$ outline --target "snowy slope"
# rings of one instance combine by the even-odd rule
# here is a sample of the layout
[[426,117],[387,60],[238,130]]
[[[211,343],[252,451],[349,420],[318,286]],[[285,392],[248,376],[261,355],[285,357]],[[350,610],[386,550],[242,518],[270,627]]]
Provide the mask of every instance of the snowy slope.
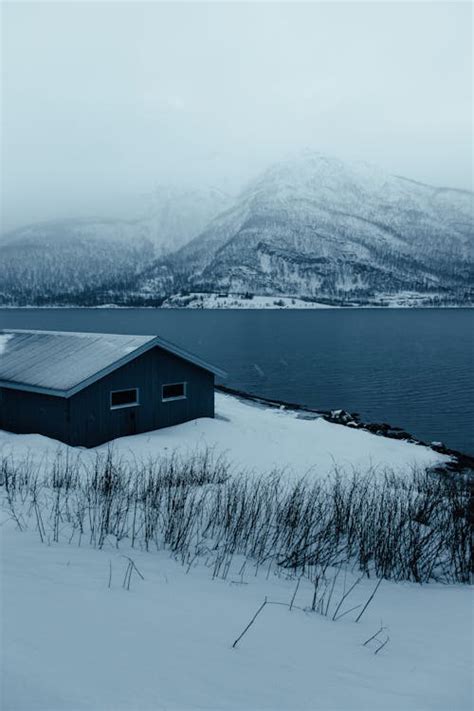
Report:
[[66,295],[74,295],[80,304],[85,292],[107,286],[124,289],[131,279],[155,257],[155,250],[142,224],[102,219],[51,222],[21,229],[7,235],[0,245],[0,303],[15,304],[41,304],[55,298],[59,300]]
[[[230,647],[265,599],[289,603],[295,589],[295,580],[249,568],[241,579],[238,560],[226,580],[212,579],[212,572],[201,562],[188,571],[165,552],[131,550],[124,540],[119,549],[109,545],[101,550],[63,543],[41,544],[33,526],[22,534],[1,515],[2,620],[1,707],[6,711],[193,711],[199,709],[246,711],[331,711],[468,711],[472,706],[472,650],[469,639],[469,622],[472,618],[471,593],[467,586],[397,584],[384,581],[363,618],[357,625],[349,614],[335,623],[317,614],[268,605],[235,650]],[[121,587],[128,561],[122,556],[130,554],[145,579],[133,576],[129,592]],[[390,642],[375,656],[378,643],[362,644],[378,630],[382,622],[388,629]],[[312,590],[303,580],[294,603],[301,608],[310,605]],[[368,598],[376,582],[365,579],[357,589],[354,605]],[[334,596],[342,595],[342,579]]]
[[359,303],[379,301],[390,302],[402,295],[410,306],[430,298],[433,304],[474,302],[474,195],[468,191],[432,186],[388,174],[366,163],[349,163],[314,152],[308,152],[271,166],[234,200],[216,188],[191,189],[162,186],[146,197],[134,219],[98,219],[59,221],[23,228],[4,236],[0,244],[0,302],[27,304],[60,302],[93,305],[104,303],[161,303],[162,299],[184,292],[223,292],[322,299],[337,304],[358,298]]
[[291,412],[262,407],[239,400],[231,396],[216,393],[216,418],[197,420],[170,428],[116,440],[114,447],[120,457],[126,457],[132,452],[146,458],[156,456],[162,451],[187,450],[192,452],[200,448],[208,447],[225,454],[237,469],[262,474],[270,472],[275,469],[283,469],[286,477],[323,477],[333,470],[335,464],[351,475],[353,469],[362,471],[387,468],[402,471],[414,465],[424,468],[446,460],[443,456],[427,448],[373,435],[369,433],[335,425],[321,418],[314,420],[301,419]]
[[[315,420],[300,419],[295,413],[248,403],[228,395],[216,393],[216,419],[203,418],[176,426],[115,440],[112,449],[121,460],[149,460],[176,451],[193,454],[208,448],[226,457],[236,471],[245,471],[258,475],[267,474],[275,469],[284,470],[286,479],[307,476],[311,479],[325,477],[337,466],[351,476],[354,468],[362,473],[372,470],[388,468],[399,472],[410,471],[412,466],[425,468],[447,461],[447,457],[428,448],[393,439],[377,436],[365,431],[355,430],[319,419]],[[39,435],[15,435],[0,430],[0,456],[32,457],[37,461],[52,461],[58,450],[80,453],[85,457],[94,456],[94,451],[106,451],[109,445],[104,445],[96,450],[84,450],[69,448],[55,441]]]
[[172,295],[162,303],[162,308],[220,309],[279,309],[283,308],[296,309],[304,309],[337,308],[327,304],[324,304],[310,300],[305,300],[295,297],[257,296],[242,294],[194,293],[192,292],[185,295]]
[[[372,576],[361,578],[350,564],[339,576],[334,568],[327,571],[334,582],[326,616],[310,610],[314,589],[309,579],[274,565],[255,565],[252,559],[233,554],[229,569],[215,574],[212,550],[182,560],[163,545],[145,552],[139,540],[132,547],[130,537],[107,537],[102,547],[93,547],[86,532],[72,537],[69,524],[61,518],[57,532],[50,528],[56,490],[36,487],[43,510],[44,544],[40,540],[34,507],[27,500],[21,519],[21,532],[12,518],[4,486],[0,490],[2,643],[1,700],[5,711],[144,711],[209,709],[243,711],[331,711],[447,711],[468,711],[472,700],[470,639],[471,593],[467,586],[383,582],[359,623],[354,620],[378,584]],[[227,395],[217,394],[217,419],[205,419],[113,442],[115,461],[140,463],[178,451],[184,455],[211,447],[229,458],[235,479],[245,470],[257,481],[277,466],[288,481],[306,474],[308,483],[340,466],[340,474],[389,467],[402,472],[415,463],[422,468],[446,459],[428,449],[317,420],[301,419],[294,413],[247,403]],[[46,468],[62,453],[63,461],[94,462],[97,450],[74,449],[37,435],[16,435],[0,431],[0,456],[25,463],[34,476],[36,464]],[[264,610],[235,648],[231,647],[266,598],[270,604]],[[125,574],[131,558],[136,567],[127,590]],[[341,618],[332,621],[340,601]],[[287,607],[295,594],[292,611]]]
[[117,293],[126,293],[134,279],[158,257],[177,249],[197,235],[215,215],[222,211],[229,201],[229,197],[215,189],[183,189],[161,185],[151,194],[143,197],[136,216],[125,219],[97,218],[54,221],[27,226],[4,235],[0,243],[0,303],[43,303],[66,296],[79,303],[87,293],[94,303],[92,292],[109,288]]
[[[348,163],[309,151],[293,159],[274,165],[244,190],[234,205],[213,220],[206,230],[156,270],[168,289],[170,276],[174,279],[174,289],[248,291],[258,294],[285,294],[299,296],[342,298],[405,291],[462,291],[472,286],[474,262],[473,193],[446,188],[437,188],[391,175],[364,163]],[[154,286],[160,288],[159,277]]]

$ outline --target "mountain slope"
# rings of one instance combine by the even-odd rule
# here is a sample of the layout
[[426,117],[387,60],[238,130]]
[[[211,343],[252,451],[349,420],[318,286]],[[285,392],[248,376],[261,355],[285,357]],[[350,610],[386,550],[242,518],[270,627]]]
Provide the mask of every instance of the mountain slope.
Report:
[[340,303],[350,300],[373,301],[408,293],[455,303],[469,303],[473,300],[474,262],[473,194],[467,191],[434,187],[384,172],[364,163],[350,163],[309,151],[297,158],[276,164],[251,183],[235,201],[216,189],[182,189],[162,187],[147,197],[138,217],[126,220],[100,219],[57,221],[22,228],[4,236],[0,244],[0,303],[15,304],[71,303],[80,304],[161,302],[165,297],[183,291],[250,293],[260,295],[288,295]]
[[161,261],[140,280],[139,289],[146,292],[175,290],[179,288],[208,291],[222,290],[247,291],[258,294],[288,294],[312,297],[369,297],[382,293],[395,293],[407,290],[422,292],[456,292],[468,289],[473,279],[474,254],[472,193],[448,188],[437,188],[385,173],[361,162],[350,164],[315,153],[307,153],[295,159],[274,165],[243,192],[234,206],[213,220],[205,231],[171,257]]
[[215,189],[201,189],[197,190],[160,187],[144,199],[140,216],[133,219],[79,219],[52,221],[20,228],[5,235],[0,243],[0,303],[27,304],[64,300],[74,303],[93,303],[101,298],[95,292],[109,290],[125,294],[131,287],[138,274],[157,258],[180,247],[199,233],[213,217],[228,204],[229,197]]

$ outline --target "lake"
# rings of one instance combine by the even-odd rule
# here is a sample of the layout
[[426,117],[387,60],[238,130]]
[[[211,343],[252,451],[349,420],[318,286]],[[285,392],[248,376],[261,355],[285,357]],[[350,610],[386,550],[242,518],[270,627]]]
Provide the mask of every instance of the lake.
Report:
[[158,334],[204,357],[228,372],[227,385],[263,396],[294,402],[321,409],[343,409],[358,412],[364,421],[386,422],[403,428],[426,441],[442,441],[448,446],[474,455],[474,309],[391,309],[265,310],[168,310],[139,309],[0,309],[0,328],[28,328],[144,334]]

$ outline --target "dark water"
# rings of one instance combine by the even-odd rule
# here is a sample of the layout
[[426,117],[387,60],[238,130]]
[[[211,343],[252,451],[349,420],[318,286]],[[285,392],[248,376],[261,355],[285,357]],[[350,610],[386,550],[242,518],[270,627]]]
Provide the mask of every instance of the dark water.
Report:
[[119,309],[43,309],[0,309],[0,327],[31,328],[153,334],[157,333],[210,360],[228,372],[227,385],[262,395],[325,409],[341,408],[359,412],[365,421],[383,421],[400,426],[424,440],[442,440],[447,446],[474,454],[474,310],[465,309],[431,310],[378,310],[258,311]]

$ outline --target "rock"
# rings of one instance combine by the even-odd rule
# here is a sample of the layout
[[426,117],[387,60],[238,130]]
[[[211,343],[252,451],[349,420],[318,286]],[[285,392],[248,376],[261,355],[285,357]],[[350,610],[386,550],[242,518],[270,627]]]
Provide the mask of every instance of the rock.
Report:
[[392,437],[396,439],[413,441],[412,435],[409,433],[402,430],[399,431],[395,432],[394,432],[392,436]]
[[334,410],[330,412],[330,416],[334,421],[346,424],[354,419],[350,413],[346,411],[342,410]]
[[380,430],[380,425],[376,423],[368,423],[364,425],[364,427],[365,429],[375,434],[379,432]]

